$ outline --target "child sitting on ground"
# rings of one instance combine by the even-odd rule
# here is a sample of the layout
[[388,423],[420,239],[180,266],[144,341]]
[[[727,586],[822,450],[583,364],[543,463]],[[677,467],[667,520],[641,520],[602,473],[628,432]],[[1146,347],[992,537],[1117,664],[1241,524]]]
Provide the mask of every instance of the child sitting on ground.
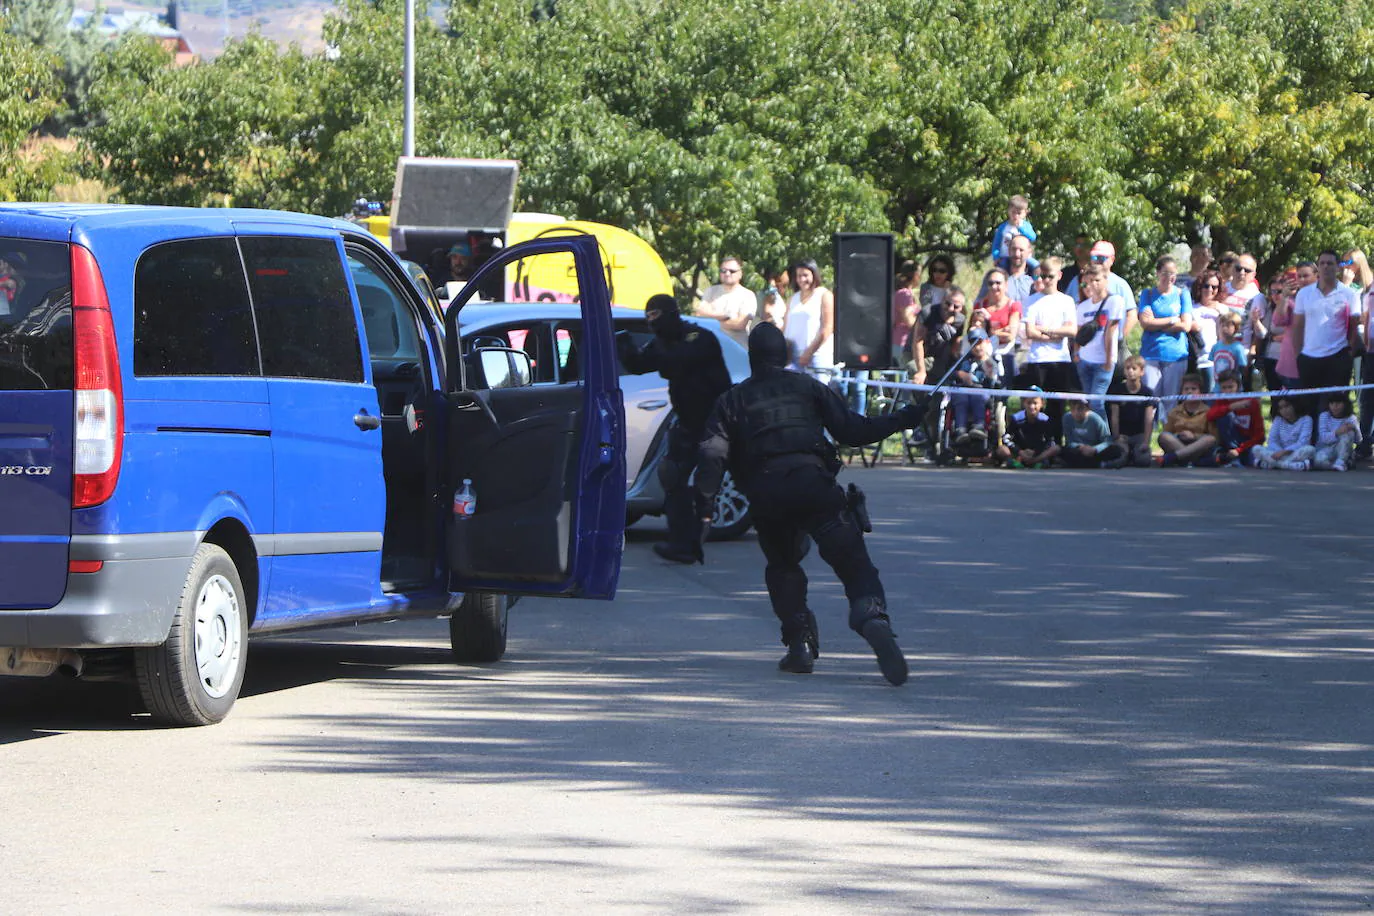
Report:
[[[987,436],[985,420],[988,397],[979,390],[995,386],[999,377],[1000,365],[993,355],[989,335],[981,328],[974,328],[965,335],[971,349],[961,368],[955,371],[956,386],[950,393],[956,447],[977,447],[980,454],[986,452]],[[974,389],[980,391],[966,391],[962,389]]]
[[[1154,403],[1143,401],[1109,402],[1110,425],[1113,441],[1122,448],[1126,463],[1138,467],[1149,467],[1152,459],[1151,442],[1156,410]],[[1146,364],[1141,356],[1132,354],[1122,364],[1124,378],[1122,382],[1109,388],[1108,394],[1126,394],[1144,397],[1154,397],[1154,391],[1142,382]]]
[[1346,471],[1359,438],[1358,428],[1351,415],[1350,396],[1343,392],[1331,392],[1326,397],[1328,409],[1318,417],[1313,466],[1320,470]]
[[1079,468],[1102,467],[1121,468],[1127,453],[1121,446],[1114,443],[1106,422],[1099,414],[1089,409],[1088,399],[1081,397],[1074,397],[1069,400],[1069,410],[1063,420],[1064,446],[1060,454],[1060,460],[1068,467]]
[[[1055,440],[1053,423],[1043,411],[1044,401],[1042,397],[1033,395],[1022,399],[1022,409],[1011,418],[1005,440],[996,447],[994,459],[1013,468],[1045,466],[1059,454],[1060,446]],[[1032,390],[1040,390],[1032,386]]]
[[1209,454],[1216,447],[1217,439],[1215,425],[1207,419],[1208,405],[1198,397],[1202,394],[1202,377],[1195,373],[1188,373],[1181,378],[1180,393],[1189,400],[1181,400],[1168,414],[1159,438],[1159,443],[1164,453],[1163,466],[1190,465]]
[[1213,392],[1220,391],[1220,375],[1228,371],[1233,372],[1237,380],[1243,379],[1247,370],[1248,358],[1246,349],[1239,340],[1242,327],[1242,318],[1233,312],[1226,311],[1221,314],[1217,321],[1218,340],[1211,349],[1209,355],[1212,362],[1213,380]]
[[1257,446],[1252,450],[1255,467],[1307,471],[1316,449],[1310,445],[1312,429],[1312,418],[1307,415],[1299,415],[1295,402],[1287,395],[1276,395],[1271,402],[1271,423],[1266,444]]
[[[1252,463],[1251,449],[1264,443],[1265,431],[1263,417],[1257,398],[1228,399],[1216,401],[1207,412],[1207,419],[1216,426],[1219,446],[1214,463],[1219,466],[1247,466]],[[1231,395],[1240,393],[1240,379],[1234,371],[1227,370],[1220,373],[1217,378],[1220,393]]]

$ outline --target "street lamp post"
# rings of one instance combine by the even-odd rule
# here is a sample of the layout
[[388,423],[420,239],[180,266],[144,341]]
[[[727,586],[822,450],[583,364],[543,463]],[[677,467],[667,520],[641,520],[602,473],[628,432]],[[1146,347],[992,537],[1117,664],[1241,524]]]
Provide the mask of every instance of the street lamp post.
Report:
[[415,123],[414,79],[415,75],[414,56],[415,0],[405,0],[404,25],[404,102],[403,125],[403,156],[410,157],[414,155]]

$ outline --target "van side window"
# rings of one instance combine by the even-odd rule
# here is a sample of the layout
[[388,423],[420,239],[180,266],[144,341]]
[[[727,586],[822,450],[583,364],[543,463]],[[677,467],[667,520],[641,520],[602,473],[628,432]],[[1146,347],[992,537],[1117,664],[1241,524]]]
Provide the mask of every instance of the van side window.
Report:
[[370,354],[373,359],[400,359],[417,360],[419,355],[419,341],[414,319],[407,304],[385,276],[369,261],[358,255],[349,254],[348,263],[357,292]]
[[353,305],[336,240],[325,239],[246,236],[239,239],[261,343],[263,373],[269,376],[362,382],[364,378],[360,343]]
[[204,238],[171,242],[155,246],[141,256],[135,271],[133,364],[136,377],[183,376],[257,376],[261,374],[255,328],[238,249],[233,238]]

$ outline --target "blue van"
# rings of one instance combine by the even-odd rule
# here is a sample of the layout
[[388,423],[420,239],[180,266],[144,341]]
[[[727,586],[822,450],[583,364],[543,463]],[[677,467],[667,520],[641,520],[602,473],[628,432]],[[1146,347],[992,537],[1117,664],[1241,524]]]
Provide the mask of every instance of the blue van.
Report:
[[[425,302],[396,258],[361,227],[337,220],[281,212],[114,206],[0,204],[0,674],[47,675],[58,671],[104,679],[133,676],[150,713],[167,723],[208,725],[227,715],[242,685],[248,636],[363,621],[449,615],[454,655],[461,661],[492,661],[505,652],[509,596],[537,594],[612,599],[619,572],[625,507],[624,420],[604,273],[595,238],[561,237],[512,246],[483,265],[444,315]],[[585,330],[577,381],[535,387],[528,354],[493,347],[463,356],[459,342],[461,311],[486,278],[518,260],[556,253],[574,256]],[[464,480],[476,494],[476,513],[454,513]]]

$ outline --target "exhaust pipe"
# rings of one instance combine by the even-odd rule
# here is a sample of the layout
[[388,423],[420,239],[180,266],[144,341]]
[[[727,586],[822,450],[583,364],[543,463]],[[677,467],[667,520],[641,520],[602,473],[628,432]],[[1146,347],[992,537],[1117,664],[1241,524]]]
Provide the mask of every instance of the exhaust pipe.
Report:
[[45,677],[59,672],[72,677],[80,677],[84,667],[84,662],[80,654],[69,649],[21,648],[11,647],[0,650],[0,674],[12,676],[35,677]]

